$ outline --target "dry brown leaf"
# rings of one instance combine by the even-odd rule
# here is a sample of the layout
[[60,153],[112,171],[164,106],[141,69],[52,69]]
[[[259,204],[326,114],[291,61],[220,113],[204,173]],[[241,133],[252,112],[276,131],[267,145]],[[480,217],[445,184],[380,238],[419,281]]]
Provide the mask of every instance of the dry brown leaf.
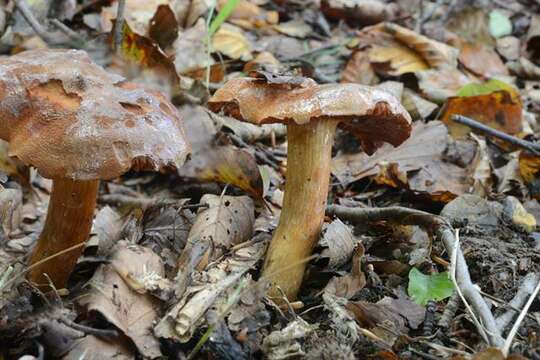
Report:
[[[116,243],[119,239],[123,228],[124,220],[119,213],[118,213],[109,206],[105,206],[99,210],[93,222],[92,233],[96,235],[98,250],[98,254],[103,255],[108,255],[110,250]],[[87,245],[88,247],[92,241],[92,237]]]
[[345,224],[340,220],[336,219],[326,226],[324,234],[319,243],[319,245],[326,248],[321,253],[321,257],[328,257],[329,261],[328,266],[332,269],[336,269],[347,263],[353,254],[357,240],[354,236],[350,227]]
[[249,239],[253,233],[254,223],[254,205],[252,200],[246,196],[237,197],[229,196],[219,196],[207,194],[201,198],[201,202],[209,207],[199,212],[189,233],[187,243],[178,261],[177,293],[182,294],[190,282],[191,274],[195,268],[204,268],[208,262],[216,260],[233,246]]
[[208,56],[207,51],[206,38],[207,40],[207,27],[204,19],[200,18],[195,25],[178,35],[180,36],[175,41],[173,45],[175,57],[174,58],[174,63],[176,71],[180,74],[186,74],[187,72],[206,67],[213,64],[214,62],[212,57]]
[[491,48],[485,45],[476,43],[465,43],[461,49],[459,59],[460,63],[466,68],[475,74],[485,78],[489,78],[498,75],[509,75],[508,70],[497,53]]
[[306,23],[300,19],[297,19],[281,23],[273,26],[274,29],[279,32],[286,35],[299,38],[304,38],[313,32],[313,29]]
[[464,169],[443,160],[443,155],[446,149],[448,141],[448,132],[446,126],[440,122],[436,121],[426,124],[415,122],[410,138],[395,149],[388,145],[384,145],[370,157],[364,153],[339,155],[332,160],[332,172],[340,182],[347,184],[369,176],[376,176],[375,181],[392,186],[404,187],[414,192],[430,194],[434,199],[442,201],[449,201],[457,195],[463,194],[469,189],[467,173]]
[[173,12],[169,5],[161,4],[163,5],[159,5],[154,15],[150,21],[148,32],[149,37],[153,39],[163,49],[165,49],[171,45],[178,36],[179,25]]
[[140,293],[142,281],[156,276],[163,277],[164,270],[160,258],[150,250],[141,246],[131,245],[122,241],[116,245],[110,264],[100,266],[90,281],[90,288],[86,296],[81,296],[79,302],[90,312],[94,311],[99,313],[131,339],[139,351],[144,357],[153,358],[161,356],[160,346],[158,341],[152,333],[152,324],[157,318],[157,305],[151,295]]
[[5,235],[9,238],[13,233],[17,232],[21,225],[22,217],[22,213],[23,195],[20,189],[3,188],[0,184],[0,224]]
[[418,80],[418,86],[427,99],[436,103],[442,103],[449,97],[455,96],[458,91],[464,86],[471,83],[471,79],[460,71],[454,68],[449,67],[439,70],[431,70],[419,71],[414,74]]
[[440,120],[448,126],[450,134],[456,139],[461,139],[466,137],[472,130],[468,127],[450,120],[452,115],[462,115],[483,123],[488,126],[505,132],[512,135],[520,133],[522,129],[522,106],[519,98],[519,94],[512,94],[506,91],[496,91],[485,95],[481,95],[464,97],[450,97],[441,110]]
[[489,14],[482,8],[470,6],[460,11],[456,11],[451,14],[448,21],[447,29],[453,32],[457,35],[455,38],[456,44],[453,45],[460,47],[465,42],[479,43],[491,46],[495,44],[494,40],[489,31]]
[[341,82],[347,83],[349,82],[353,83],[357,83],[367,85],[373,85],[379,82],[379,80],[370,62],[370,59],[366,51],[360,50],[362,51],[355,51],[350,58],[347,63],[345,68],[342,73]]
[[360,243],[358,243],[352,258],[352,266],[350,274],[345,274],[347,275],[332,278],[324,288],[324,292],[340,298],[349,299],[357,295],[359,291],[363,289],[366,284],[366,277],[361,268],[361,264],[365,251],[364,246]]
[[122,344],[121,341],[115,340],[114,342],[110,342],[93,335],[87,335],[77,341],[73,348],[71,348],[67,354],[62,357],[62,360],[73,360],[77,359],[94,360],[110,359],[121,360],[130,360],[135,358],[135,356],[129,349],[128,344]]
[[232,145],[215,145],[213,141],[217,131],[211,116],[203,107],[183,107],[181,111],[187,135],[192,145],[192,158],[179,170],[179,174],[184,177],[196,179],[200,181],[215,181],[236,186],[258,198],[263,197],[263,181],[254,156],[247,152]]
[[212,41],[212,45],[213,51],[221,52],[223,54],[233,59],[240,59],[244,61],[250,60],[252,58],[251,51],[251,45],[241,28],[225,23],[219,29],[213,36]]

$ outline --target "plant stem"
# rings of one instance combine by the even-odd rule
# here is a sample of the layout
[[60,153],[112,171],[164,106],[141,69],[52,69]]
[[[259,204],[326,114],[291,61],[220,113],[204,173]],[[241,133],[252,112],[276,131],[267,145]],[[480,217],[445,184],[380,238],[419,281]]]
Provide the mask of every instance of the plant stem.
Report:
[[[272,284],[281,288],[291,302],[295,299],[301,284],[306,265],[304,259],[309,257],[318,240],[323,221],[327,198],[330,173],[331,153],[337,121],[325,118],[306,125],[288,124],[288,143],[287,170],[284,199],[278,227],[274,234],[265,259],[263,275]],[[275,286],[268,294],[279,302],[282,296]],[[285,267],[289,270],[282,271]]]
[[[43,230],[31,256],[30,264],[34,264],[41,260],[70,247],[86,242],[90,233],[96,202],[99,180],[83,181],[78,181],[67,179],[54,179],[47,216]],[[65,287],[68,279],[85,247],[81,246],[69,252],[37,266],[30,271],[28,277],[31,281],[41,285],[47,285],[47,278],[42,274],[46,273],[57,289]]]

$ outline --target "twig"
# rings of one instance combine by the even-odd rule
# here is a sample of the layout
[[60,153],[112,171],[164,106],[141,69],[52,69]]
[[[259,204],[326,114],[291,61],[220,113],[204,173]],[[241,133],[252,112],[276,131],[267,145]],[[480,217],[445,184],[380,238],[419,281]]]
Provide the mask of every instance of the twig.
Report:
[[[432,230],[438,239],[442,241],[451,258],[455,252],[454,248],[456,241],[454,235],[454,231],[450,224],[441,217],[421,211],[402,207],[372,208],[350,208],[342,206],[332,205],[327,207],[326,214],[330,216],[336,216],[343,220],[346,220],[357,223],[361,222],[388,221],[405,225],[415,225]],[[472,281],[463,255],[460,249],[457,249],[456,258],[456,280],[459,285],[464,296],[469,302],[477,315],[481,319],[483,326],[486,330],[490,345],[497,346],[501,346],[503,342],[502,337],[496,325],[494,317],[485,301]],[[480,332],[484,329],[478,329]]]
[[23,17],[26,21],[32,28],[37,35],[44,41],[47,43],[53,43],[54,41],[50,34],[46,31],[36,19],[32,13],[25,0],[14,0],[15,5],[20,12]]
[[486,342],[489,342],[487,334],[484,328],[476,316],[474,312],[464,296],[459,283],[457,281],[457,262],[458,264],[457,256],[460,251],[459,240],[459,233],[457,229],[455,238],[454,247],[451,258],[451,268],[449,272],[450,276],[455,288],[466,308],[470,313],[472,318],[475,325]]
[[53,25],[66,35],[69,39],[81,45],[84,43],[84,40],[82,36],[81,36],[63,23],[57,19],[51,19],[50,21],[52,25]]
[[506,339],[502,348],[503,355],[506,357],[507,356],[514,338],[524,318],[537,295],[540,290],[540,283],[539,281],[536,287],[523,308],[516,321],[514,325],[510,331]]
[[111,338],[115,338],[119,336],[118,330],[110,329],[99,329],[76,323],[68,319],[59,316],[58,320],[68,326],[74,329],[82,332],[86,334],[89,334],[101,337]]
[[487,126],[477,121],[467,117],[459,115],[454,115],[450,118],[456,122],[467,126],[491,136],[498,138],[504,141],[527,150],[536,155],[540,155],[540,144],[538,144],[518,138]]
[[496,319],[497,325],[502,334],[512,320],[519,312],[521,310],[515,310],[521,308],[525,303],[528,297],[534,290],[535,285],[538,283],[538,275],[535,273],[528,273],[525,277],[514,297],[509,303],[510,308]]
[[127,2],[124,0],[118,0],[117,14],[115,23],[114,32],[114,49],[117,53],[120,50],[123,37],[124,17],[125,3]]

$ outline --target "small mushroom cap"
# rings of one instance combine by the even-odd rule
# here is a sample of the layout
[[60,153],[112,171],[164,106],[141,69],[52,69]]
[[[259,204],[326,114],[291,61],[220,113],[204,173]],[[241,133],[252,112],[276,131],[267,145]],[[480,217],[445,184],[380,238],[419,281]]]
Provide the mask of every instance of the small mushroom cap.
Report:
[[121,76],[109,73],[99,66],[93,63],[84,51],[43,49],[28,51],[9,57],[0,57],[0,138],[10,142],[9,155],[37,168],[42,175],[49,178],[70,178],[76,180],[111,179],[119,176],[129,170],[159,170],[180,168],[190,151],[178,111],[161,93],[144,89],[138,85],[124,82]]
[[231,79],[213,95],[208,105],[211,110],[217,112],[223,110],[225,114],[247,122],[259,125],[267,123],[290,123],[305,124],[309,122],[332,118],[341,121],[345,127],[359,137],[366,146],[371,150],[381,142],[388,142],[395,146],[400,144],[409,137],[411,129],[411,117],[394,96],[382,90],[367,86],[356,84],[330,84],[318,85],[314,82],[308,80],[301,86],[292,86],[285,84],[270,84],[259,79],[247,78]]

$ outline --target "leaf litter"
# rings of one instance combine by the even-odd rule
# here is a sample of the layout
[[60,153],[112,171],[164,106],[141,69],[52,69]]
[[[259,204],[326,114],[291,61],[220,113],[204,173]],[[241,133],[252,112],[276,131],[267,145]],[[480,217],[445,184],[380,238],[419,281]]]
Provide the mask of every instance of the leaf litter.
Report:
[[[269,285],[261,275],[266,248],[280,219],[287,165],[287,127],[282,124],[251,125],[207,110],[206,100],[228,80],[248,75],[276,86],[292,86],[308,76],[320,83],[354,83],[380,87],[401,101],[413,119],[411,137],[397,148],[384,144],[371,156],[354,137],[339,130],[333,150],[329,202],[361,210],[397,206],[426,211],[459,230],[459,245],[472,279],[486,304],[492,319],[514,318],[526,302],[518,297],[527,279],[539,272],[540,156],[499,136],[453,122],[453,115],[462,115],[537,147],[540,106],[540,21],[534,1],[487,2],[475,1],[270,1],[262,0],[126,1],[120,50],[113,48],[119,2],[64,2],[64,6],[18,0],[0,8],[0,51],[3,57],[38,48],[81,48],[107,70],[165,94],[178,108],[193,149],[190,160],[177,172],[125,174],[122,178],[102,182],[90,238],[66,289],[43,292],[25,280],[26,257],[43,228],[52,184],[10,154],[7,142],[0,149],[0,293],[0,355],[6,358],[38,357],[44,352],[55,358],[264,358],[500,359],[538,358],[538,304],[530,307],[509,351],[482,337],[482,331],[471,325],[469,311],[457,298],[445,275],[451,270],[452,250],[441,243],[435,229],[422,227],[421,220],[349,221],[328,215],[297,299],[278,303],[266,296]],[[450,330],[440,325],[438,319],[449,316]],[[504,327],[500,335],[507,338],[510,326]]]

